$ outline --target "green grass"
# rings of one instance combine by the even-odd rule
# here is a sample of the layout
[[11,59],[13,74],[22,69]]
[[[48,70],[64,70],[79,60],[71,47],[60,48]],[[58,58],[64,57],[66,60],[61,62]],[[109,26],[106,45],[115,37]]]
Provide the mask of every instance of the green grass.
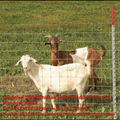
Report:
[[[18,59],[24,54],[29,54],[38,60],[38,63],[45,64],[50,64],[50,58],[49,47],[44,45],[47,40],[43,35],[50,34],[58,34],[60,38],[66,41],[66,43],[61,43],[59,47],[62,50],[72,50],[79,47],[90,46],[96,48],[98,51],[100,48],[99,44],[103,44],[106,48],[108,52],[101,62],[97,70],[97,74],[101,79],[100,83],[102,88],[100,95],[108,95],[112,96],[112,78],[111,41],[111,16],[110,14],[112,6],[115,6],[116,20],[116,62],[117,70],[116,68],[117,82],[117,114],[120,118],[120,106],[119,102],[120,102],[119,98],[120,90],[120,81],[119,77],[120,73],[119,63],[120,51],[119,53],[120,47],[119,41],[120,35],[119,33],[120,29],[119,23],[120,17],[120,3],[118,2],[77,2],[79,1],[67,2],[60,1],[52,2],[48,1],[44,2],[27,2],[0,2],[0,57],[1,55],[0,62],[0,89],[1,103],[2,101],[2,96],[7,95],[39,95],[39,93],[30,79],[24,78],[24,74],[21,66],[17,67],[14,66]],[[108,117],[103,116],[95,117],[97,116],[72,117],[68,116],[62,117],[58,116],[54,117],[53,116],[47,117],[36,116],[31,118],[38,119],[81,119],[105,119],[109,119],[113,117],[107,116]],[[112,100],[107,101],[95,103],[96,107],[92,108],[89,112],[112,112]],[[24,118],[30,119],[30,117],[10,117],[0,116],[3,118],[9,118],[13,119]],[[12,82],[16,86],[11,87]],[[91,104],[96,101],[87,102]],[[2,113],[2,104],[0,107]]]

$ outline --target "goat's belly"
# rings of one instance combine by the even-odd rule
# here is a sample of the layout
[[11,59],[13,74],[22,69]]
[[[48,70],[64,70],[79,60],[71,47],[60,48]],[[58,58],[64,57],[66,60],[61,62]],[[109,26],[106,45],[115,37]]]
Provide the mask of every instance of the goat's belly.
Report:
[[75,88],[73,89],[68,89],[70,90],[66,89],[56,88],[51,88],[53,89],[49,88],[48,91],[49,92],[61,93],[69,91],[71,91],[75,90]]
[[64,84],[59,84],[50,86],[48,92],[52,92],[61,93],[69,91],[71,91],[75,90],[75,89],[74,85],[71,85],[68,83]]

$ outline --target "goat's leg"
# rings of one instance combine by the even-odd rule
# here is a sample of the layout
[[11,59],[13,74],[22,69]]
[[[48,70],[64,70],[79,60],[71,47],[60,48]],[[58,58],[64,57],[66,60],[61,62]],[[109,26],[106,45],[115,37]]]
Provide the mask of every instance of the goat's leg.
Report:
[[57,112],[56,111],[56,106],[54,100],[54,95],[52,93],[51,98],[52,96],[51,101],[53,108],[53,113]]
[[91,66],[91,74],[89,76],[89,83],[88,92],[92,92],[90,91],[95,90],[95,87],[97,75],[95,73],[96,70],[95,67]]
[[89,83],[88,90],[86,91],[91,92],[89,91],[94,90],[94,76],[93,75],[89,75]]
[[82,86],[78,88],[76,88],[78,96],[79,104],[77,112],[78,114],[80,112],[80,108],[81,108],[84,101],[84,97],[83,96],[82,98],[84,89],[82,87]]
[[46,90],[42,90],[42,94],[43,98],[42,100],[43,104],[43,108],[42,113],[45,113],[46,111],[46,100],[47,90],[45,89]]
[[96,73],[94,73],[94,78],[95,90],[99,91],[99,85],[98,87],[100,79],[97,77]]

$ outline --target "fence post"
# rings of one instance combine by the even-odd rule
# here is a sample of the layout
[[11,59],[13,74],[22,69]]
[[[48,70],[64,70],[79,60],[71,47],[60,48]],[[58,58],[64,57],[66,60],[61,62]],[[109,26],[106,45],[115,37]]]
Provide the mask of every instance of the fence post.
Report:
[[112,21],[112,77],[113,87],[112,91],[113,97],[113,106],[114,118],[112,119],[116,120],[117,119],[116,110],[116,57],[115,53],[116,55],[115,42],[115,14],[114,13],[115,9],[113,6],[111,11]]

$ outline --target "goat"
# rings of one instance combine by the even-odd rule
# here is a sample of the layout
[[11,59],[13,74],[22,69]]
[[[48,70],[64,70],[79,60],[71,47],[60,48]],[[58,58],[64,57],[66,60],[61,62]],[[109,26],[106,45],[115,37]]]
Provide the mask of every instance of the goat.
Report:
[[[43,109],[42,113],[45,113],[46,111],[45,109],[46,105],[46,101],[45,97],[47,94],[47,92],[56,93],[62,93],[64,92],[76,90],[78,95],[79,101],[79,110],[78,108],[77,112],[80,112],[80,107],[81,107],[84,100],[85,99],[79,99],[81,98],[79,97],[84,95],[84,89],[85,89],[88,77],[89,76],[91,71],[90,70],[90,65],[89,61],[84,61],[86,62],[84,63],[88,65],[84,65],[83,63],[74,63],[61,66],[55,66],[44,64],[37,64],[35,59],[28,55],[23,55],[20,59],[16,64],[16,66],[20,63],[22,64],[25,74],[29,76],[34,82],[39,91],[42,93],[43,99]],[[54,97],[52,97],[51,102],[55,113],[56,106],[54,102]]]
[[47,37],[49,39],[48,42],[45,43],[45,45],[50,45],[51,57],[52,65],[56,66],[61,65],[73,63],[73,60],[70,54],[70,53],[75,54],[81,58],[81,59],[85,60],[84,57],[87,53],[88,57],[87,55],[87,60],[90,61],[92,70],[91,71],[91,75],[89,77],[89,85],[88,92],[93,86],[94,83],[95,85],[94,90],[98,90],[97,91],[99,90],[98,85],[99,78],[97,76],[95,72],[96,70],[96,68],[98,64],[102,58],[104,55],[105,57],[106,49],[102,46],[101,45],[102,50],[98,51],[97,51],[93,48],[89,47],[79,48],[75,50],[71,51],[59,51],[59,47],[58,49],[59,46],[58,46],[60,42],[64,42],[63,40],[59,40],[57,36],[46,35],[48,36],[44,36]]
[[[75,55],[78,56],[80,56],[78,57],[84,61],[85,61],[85,55],[88,54],[87,59],[90,63],[91,69],[91,73],[89,77],[89,86],[88,90],[89,92],[92,87],[93,87],[93,83],[95,87],[94,89],[98,91],[99,90],[98,86],[99,84],[98,83],[99,79],[96,74],[95,72],[98,64],[102,59],[103,55],[104,57],[106,53],[106,48],[105,50],[104,46],[101,46],[102,50],[101,51],[97,51],[93,48],[88,47],[80,48],[76,49]],[[75,62],[79,62],[79,61],[77,58]]]

